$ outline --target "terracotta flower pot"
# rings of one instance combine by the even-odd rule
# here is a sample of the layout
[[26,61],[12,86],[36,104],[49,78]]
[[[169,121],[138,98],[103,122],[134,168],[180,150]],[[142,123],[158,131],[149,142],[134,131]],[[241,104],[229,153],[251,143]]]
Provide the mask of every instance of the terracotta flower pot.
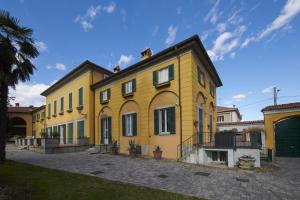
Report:
[[162,156],[162,151],[153,151],[154,159],[157,160],[161,160]]

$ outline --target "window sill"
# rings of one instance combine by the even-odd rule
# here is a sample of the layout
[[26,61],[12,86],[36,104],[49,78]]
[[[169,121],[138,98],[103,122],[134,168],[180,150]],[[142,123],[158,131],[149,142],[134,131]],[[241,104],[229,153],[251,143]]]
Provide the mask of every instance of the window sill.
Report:
[[79,111],[83,110],[83,106],[79,106],[75,108],[78,110]]
[[55,114],[53,115],[52,116],[52,117],[56,117],[58,115]]
[[52,118],[48,116],[47,119],[48,119]]
[[70,113],[74,110],[72,109],[68,109],[67,112]]
[[134,135],[123,135],[123,137],[137,137]]
[[64,113],[65,112],[60,112],[59,115],[63,115]]
[[123,96],[124,98],[131,97],[135,94],[132,92],[131,93],[125,94]]
[[101,101],[101,104],[106,104],[110,101],[108,100],[104,100],[106,101]]
[[159,83],[154,86],[157,88],[165,87],[170,85],[170,81],[166,81],[168,82]]

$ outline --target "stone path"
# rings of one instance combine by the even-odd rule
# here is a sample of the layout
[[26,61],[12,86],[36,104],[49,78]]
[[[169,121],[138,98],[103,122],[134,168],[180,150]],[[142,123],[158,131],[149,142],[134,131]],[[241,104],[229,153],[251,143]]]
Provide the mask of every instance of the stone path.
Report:
[[282,169],[272,172],[257,172],[205,167],[181,163],[174,161],[166,160],[158,161],[148,158],[133,158],[122,156],[116,156],[104,154],[90,154],[87,152],[83,152],[60,154],[41,154],[25,150],[19,150],[12,145],[7,145],[7,158],[12,160],[55,169],[95,176],[111,180],[126,182],[149,187],[156,188],[173,192],[210,199],[253,199],[257,200],[264,199],[300,199],[300,158],[284,158],[278,159],[277,163]]

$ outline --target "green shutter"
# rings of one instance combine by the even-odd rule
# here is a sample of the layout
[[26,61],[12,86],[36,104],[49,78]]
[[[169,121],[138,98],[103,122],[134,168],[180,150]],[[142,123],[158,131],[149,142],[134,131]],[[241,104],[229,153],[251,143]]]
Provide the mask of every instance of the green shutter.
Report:
[[51,104],[48,104],[48,116],[50,119],[51,115]]
[[71,111],[72,107],[72,93],[69,93],[69,108]]
[[154,110],[154,134],[157,135],[159,134],[159,110]]
[[157,85],[157,71],[153,71],[153,84],[154,86]]
[[107,118],[108,122],[108,137],[109,145],[112,141],[112,126],[111,117],[109,117]]
[[174,65],[172,64],[173,65],[169,65],[169,81],[172,80],[174,80]]
[[84,121],[78,121],[77,124],[77,137],[79,138],[83,138],[84,136]]
[[64,97],[61,97],[61,103],[60,108],[60,112],[63,112],[64,110]]
[[203,109],[201,108],[198,109],[199,115],[199,119],[198,123],[199,127],[199,133],[203,133]]
[[125,83],[122,83],[122,87],[121,90],[122,90],[121,93],[122,91],[122,96],[126,95],[125,94]]
[[107,96],[108,98],[106,99],[110,100],[111,92],[110,88],[108,89],[107,90]]
[[102,118],[101,119],[101,134],[100,143],[103,144],[104,144],[104,120],[106,119]]
[[133,129],[132,127],[133,132],[133,136],[136,136],[137,134],[137,113],[133,113],[132,115],[133,119]]
[[69,123],[68,126],[68,144],[73,144],[73,123]]
[[57,101],[55,99],[54,104],[54,115],[58,114],[57,113],[56,106],[57,108]]
[[102,101],[103,97],[103,92],[100,92],[100,103],[104,102]]
[[78,93],[79,93],[78,96],[78,106],[83,106],[83,88],[79,88]]
[[168,130],[171,134],[175,134],[176,132],[176,125],[175,121],[176,123],[175,112],[175,107],[169,107],[167,113],[168,111],[168,116],[167,114],[168,120],[167,118],[168,122],[169,126],[168,125],[169,130]]
[[132,82],[132,91],[135,92],[136,90],[136,79],[133,79]]
[[122,115],[122,135],[125,136],[126,136],[125,129],[126,131],[125,126],[125,115]]

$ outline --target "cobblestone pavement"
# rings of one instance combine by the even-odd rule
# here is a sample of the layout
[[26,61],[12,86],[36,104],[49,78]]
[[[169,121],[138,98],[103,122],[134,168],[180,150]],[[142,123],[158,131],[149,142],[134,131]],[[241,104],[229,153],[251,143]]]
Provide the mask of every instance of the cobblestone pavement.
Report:
[[169,191],[194,196],[210,199],[253,199],[257,200],[264,199],[300,199],[300,158],[280,158],[276,162],[282,169],[271,172],[265,172],[245,171],[234,169],[225,169],[199,166],[197,165],[186,164],[168,160],[156,161],[150,158],[132,158],[124,156],[116,156],[105,154],[90,154],[87,152],[83,152],[60,154],[42,154],[33,152],[26,150],[19,150],[12,145],[7,145],[7,157],[8,159],[40,166],[84,174],[91,175],[91,172],[101,171],[96,176],[107,179],[130,183]]

